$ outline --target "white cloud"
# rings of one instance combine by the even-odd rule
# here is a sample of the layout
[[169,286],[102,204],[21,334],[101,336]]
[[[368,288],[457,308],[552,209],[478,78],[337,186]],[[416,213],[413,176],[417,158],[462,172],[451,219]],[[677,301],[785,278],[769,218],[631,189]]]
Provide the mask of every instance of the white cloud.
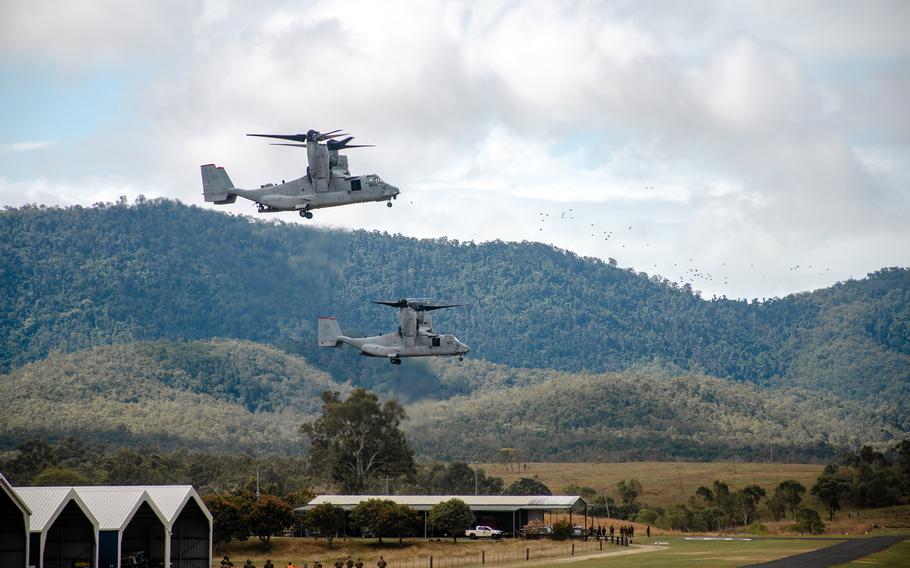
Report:
[[[52,177],[41,163],[32,180],[4,180],[0,195],[9,204],[21,193],[59,203],[111,200],[122,194],[168,195],[199,204],[199,164],[214,161],[226,167],[236,184],[249,187],[303,174],[305,154],[242,136],[247,132],[347,128],[362,142],[379,146],[348,153],[354,172],[376,172],[404,191],[393,210],[374,204],[316,212],[316,223],[463,239],[536,239],[679,279],[689,268],[713,277],[693,281],[711,292],[760,295],[830,284],[834,274],[860,276],[882,264],[910,264],[907,193],[910,75],[900,58],[909,55],[903,4],[733,4],[712,2],[672,5],[524,2],[519,3],[329,2],[254,4],[212,1],[199,4],[151,4],[132,10],[101,2],[84,11],[51,3],[6,8],[21,35],[0,40],[0,53],[7,57],[45,57],[70,67],[108,61],[127,62],[161,53],[168,64],[133,96],[142,127],[98,136],[74,149],[57,144]],[[64,153],[81,166],[94,163],[100,180],[51,181],[66,174]],[[813,254],[834,270],[796,276],[790,268]],[[554,222],[540,224],[540,212],[550,212]],[[225,209],[252,212],[247,202]],[[571,207],[574,219],[554,219]],[[842,60],[848,71],[832,72]],[[876,249],[873,256],[854,243]],[[869,70],[853,78],[856,67]]]
[[13,153],[26,152],[44,149],[54,145],[56,141],[48,140],[40,140],[38,141],[22,141],[4,144],[0,144],[0,152]]

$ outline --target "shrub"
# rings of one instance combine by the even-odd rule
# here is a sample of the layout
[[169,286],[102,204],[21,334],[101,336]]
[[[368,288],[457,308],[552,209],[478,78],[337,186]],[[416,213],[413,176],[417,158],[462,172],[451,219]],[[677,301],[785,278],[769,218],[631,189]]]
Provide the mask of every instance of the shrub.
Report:
[[640,510],[636,517],[636,521],[640,523],[649,524],[654,525],[660,514],[654,510],[645,508]]
[[746,532],[749,534],[760,535],[764,535],[768,534],[768,529],[764,524],[759,521],[755,521],[746,528]]
[[558,520],[553,525],[553,538],[559,540],[564,540],[570,538],[572,535],[572,527],[571,523],[567,520]]
[[816,510],[803,506],[798,509],[795,516],[796,520],[794,527],[799,533],[806,533],[819,534],[824,532],[825,525]]

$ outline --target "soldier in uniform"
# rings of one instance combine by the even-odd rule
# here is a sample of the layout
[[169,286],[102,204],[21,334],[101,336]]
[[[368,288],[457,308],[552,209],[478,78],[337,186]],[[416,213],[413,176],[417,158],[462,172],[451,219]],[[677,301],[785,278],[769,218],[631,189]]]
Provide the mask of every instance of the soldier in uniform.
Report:
[[344,568],[344,563],[343,559],[339,558],[335,561],[334,566],[336,568]]
[[245,563],[244,562],[243,568],[256,568],[251,561],[252,560],[248,558]]
[[355,568],[364,568],[364,564],[361,558],[358,558],[358,559],[355,564]]
[[224,555],[223,558],[220,563],[221,568],[232,568],[233,564],[230,559],[228,555]]
[[380,558],[378,562],[377,563],[377,567],[380,568],[385,568],[387,567],[387,563],[381,555]]
[[270,559],[267,559],[266,563],[264,564],[264,568],[275,568],[274,565]]
[[347,557],[346,564],[346,568],[354,568],[354,562],[350,555]]

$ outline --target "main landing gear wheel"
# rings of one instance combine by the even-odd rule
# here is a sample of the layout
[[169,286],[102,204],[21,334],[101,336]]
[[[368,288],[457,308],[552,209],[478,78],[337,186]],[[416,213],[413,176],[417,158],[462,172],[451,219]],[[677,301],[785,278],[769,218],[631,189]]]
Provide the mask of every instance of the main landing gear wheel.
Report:
[[463,356],[459,356],[458,359],[459,361],[463,361],[464,359],[464,357]]
[[312,219],[313,215],[310,211],[306,210],[300,210],[299,215],[300,213],[300,216],[305,218],[308,219]]
[[391,200],[387,202],[387,207],[391,208],[393,205],[391,201]]
[[401,360],[400,358],[392,358],[390,361],[391,363],[396,365],[400,365],[402,361]]

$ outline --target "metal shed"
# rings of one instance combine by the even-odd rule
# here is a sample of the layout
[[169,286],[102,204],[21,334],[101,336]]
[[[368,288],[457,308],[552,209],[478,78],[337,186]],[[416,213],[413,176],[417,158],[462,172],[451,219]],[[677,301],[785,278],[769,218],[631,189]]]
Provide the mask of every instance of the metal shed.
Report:
[[14,490],[32,512],[29,522],[29,565],[39,568],[96,568],[97,552],[98,521],[72,487],[27,487]]
[[91,486],[73,488],[98,521],[98,568],[121,568],[121,562],[123,558],[139,560],[143,555],[149,566],[165,565],[166,520],[146,492],[142,488]]
[[165,544],[165,557],[170,559],[171,568],[210,568],[212,561],[212,517],[198,493],[189,484],[180,486],[142,486],[164,516],[167,533]]
[[428,537],[427,514],[434,505],[455,498],[462,500],[470,507],[478,524],[484,524],[510,532],[514,535],[530,520],[543,520],[545,511],[563,511],[583,513],[587,524],[587,503],[581,496],[495,496],[433,495],[319,495],[306,505],[295,509],[295,514],[301,515],[306,511],[322,503],[331,503],[348,511],[352,510],[357,504],[370,499],[390,500],[408,506],[417,511],[423,513],[424,529],[424,537]]
[[30,511],[28,507],[15,492],[4,476],[0,473],[0,568],[23,568],[27,567],[29,540],[28,536]]

